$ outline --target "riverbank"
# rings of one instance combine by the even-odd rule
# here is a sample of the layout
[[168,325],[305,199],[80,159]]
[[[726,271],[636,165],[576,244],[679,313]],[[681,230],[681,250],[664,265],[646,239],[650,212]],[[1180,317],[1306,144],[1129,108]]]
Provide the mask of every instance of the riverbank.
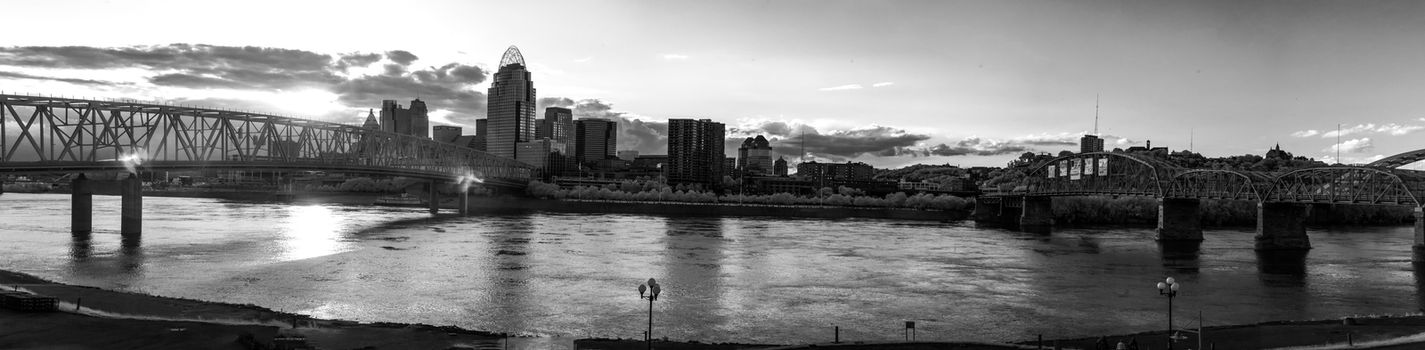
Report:
[[[529,338],[506,339],[504,334],[467,330],[451,326],[369,323],[318,319],[253,306],[164,297],[56,283],[22,273],[0,270],[0,288],[26,291],[57,298],[61,312],[45,313],[21,313],[0,309],[0,348],[32,348],[99,349],[126,347],[245,349],[238,339],[247,337],[258,343],[271,344],[274,338],[295,336],[325,349],[394,348],[432,349],[502,347],[509,341],[510,348],[642,349],[645,345],[641,340],[587,339],[551,343]],[[1409,349],[1425,347],[1425,315],[1354,317],[1330,320],[1266,322],[1257,324],[1205,327],[1203,348],[1242,349],[1297,348],[1306,349],[1366,348],[1377,349]],[[725,344],[655,341],[658,349],[697,350],[838,348],[842,349],[1002,349],[1065,348],[1094,349],[1096,344],[1137,343],[1140,349],[1164,348],[1164,331],[1095,337],[997,344],[970,342],[866,343],[849,340],[843,342],[799,345]],[[1198,349],[1196,335],[1187,333],[1175,348]]]

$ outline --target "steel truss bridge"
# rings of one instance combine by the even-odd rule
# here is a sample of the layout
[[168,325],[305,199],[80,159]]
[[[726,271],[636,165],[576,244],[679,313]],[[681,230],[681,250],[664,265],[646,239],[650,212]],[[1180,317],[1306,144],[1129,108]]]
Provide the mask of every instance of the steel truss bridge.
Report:
[[1245,200],[1276,203],[1317,203],[1403,205],[1421,207],[1425,198],[1425,172],[1398,168],[1425,159],[1425,149],[1392,156],[1364,166],[1339,166],[1308,168],[1285,172],[1264,172],[1217,169],[1189,169],[1176,166],[1160,159],[1138,154],[1098,152],[1064,156],[1040,163],[1031,168],[1021,187],[1010,193],[987,196],[1088,196],[1095,195],[1118,196],[1148,196],[1162,198]]
[[97,100],[0,94],[0,173],[57,173],[61,172],[212,169],[289,171],[312,170],[408,177],[440,181],[481,181],[490,186],[523,188],[531,178],[532,169],[524,163],[468,148],[423,138],[348,125],[249,112],[114,100]]

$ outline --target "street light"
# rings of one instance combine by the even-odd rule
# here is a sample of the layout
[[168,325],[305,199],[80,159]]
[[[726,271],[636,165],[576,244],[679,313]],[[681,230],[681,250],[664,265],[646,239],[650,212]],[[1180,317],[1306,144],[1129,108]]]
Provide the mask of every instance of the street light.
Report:
[[1158,282],[1156,286],[1160,294],[1167,296],[1168,300],[1168,349],[1172,350],[1173,336],[1172,299],[1175,297],[1179,289],[1179,285],[1173,277],[1168,277],[1164,282]]
[[[652,327],[653,307],[653,303],[657,298],[661,291],[660,287],[654,278],[650,278],[646,284],[640,284],[638,287],[639,294],[641,299],[647,299],[649,302],[649,308],[648,329],[645,335],[646,336],[647,348],[651,350],[651,345],[652,337],[651,333]],[[647,291],[647,296],[644,295]]]

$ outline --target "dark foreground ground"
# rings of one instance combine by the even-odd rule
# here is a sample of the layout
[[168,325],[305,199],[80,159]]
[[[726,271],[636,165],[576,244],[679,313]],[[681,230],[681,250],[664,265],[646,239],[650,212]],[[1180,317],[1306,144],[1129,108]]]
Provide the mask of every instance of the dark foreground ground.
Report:
[[[249,344],[273,345],[275,338],[296,336],[321,349],[528,349],[553,347],[516,339],[507,343],[503,335],[442,326],[352,322],[313,319],[249,305],[238,305],[161,297],[60,284],[19,273],[0,271],[0,285],[54,297],[61,301],[61,313],[23,313],[0,309],[0,349],[257,349]],[[1425,349],[1425,315],[1314,321],[1274,322],[1252,325],[1210,327],[1204,330],[1203,349],[1259,349],[1297,347],[1308,349]],[[883,350],[960,349],[1037,349],[1042,345],[1034,341],[1009,344],[963,343],[857,343],[788,345],[724,344],[655,341],[654,349],[672,350],[793,349]],[[1119,341],[1138,344],[1138,349],[1167,349],[1165,333],[1157,332],[1094,338],[1047,340],[1042,343],[1043,349],[1063,348],[1094,349],[1101,343],[1111,348]],[[647,343],[636,340],[580,339],[562,348],[619,350],[646,349]],[[1199,349],[1196,334],[1185,334],[1173,349]]]

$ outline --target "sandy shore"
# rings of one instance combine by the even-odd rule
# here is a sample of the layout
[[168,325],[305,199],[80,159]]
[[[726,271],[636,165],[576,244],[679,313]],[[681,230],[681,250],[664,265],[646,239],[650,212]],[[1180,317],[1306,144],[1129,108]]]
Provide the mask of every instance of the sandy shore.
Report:
[[[504,334],[466,330],[455,327],[323,320],[252,306],[153,296],[51,282],[25,274],[0,270],[0,288],[21,290],[58,298],[60,313],[22,313],[0,309],[0,349],[245,349],[237,340],[245,336],[268,345],[279,335],[299,335],[323,349],[499,349],[572,348],[595,349],[643,349],[647,345],[637,340],[583,339],[566,343],[520,339],[506,340]],[[1258,349],[1281,348],[1321,349],[1425,349],[1425,315],[1344,318],[1336,320],[1273,322],[1250,325],[1206,327],[1203,349]],[[657,349],[697,350],[838,348],[847,349],[1033,349],[1040,345],[1036,340],[1013,344],[952,343],[868,344],[849,342],[839,344],[785,345],[711,344],[661,341],[654,344]],[[1110,348],[1118,342],[1137,342],[1141,349],[1167,349],[1164,331],[1102,337]],[[1100,337],[1044,340],[1043,347],[1094,349]],[[1199,349],[1196,335],[1189,333],[1173,347],[1177,349]]]

